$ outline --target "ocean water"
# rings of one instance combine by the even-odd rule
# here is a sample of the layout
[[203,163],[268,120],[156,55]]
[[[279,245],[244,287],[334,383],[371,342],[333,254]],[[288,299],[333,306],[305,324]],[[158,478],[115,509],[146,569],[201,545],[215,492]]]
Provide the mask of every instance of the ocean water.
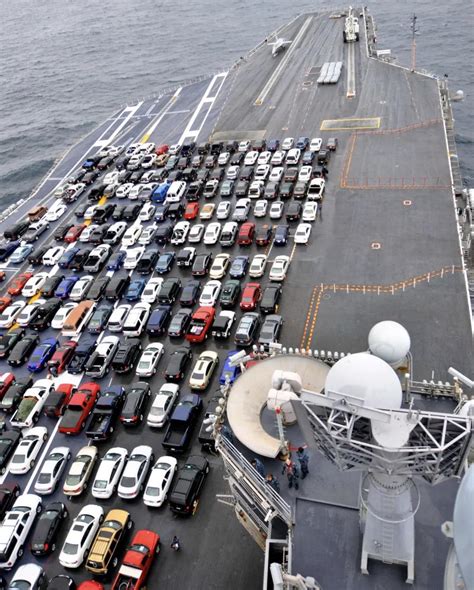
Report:
[[[320,1],[256,0],[176,0],[172,2],[161,0],[68,0],[0,0],[1,19],[0,26],[0,113],[0,203],[5,206],[29,195],[59,156],[79,139],[122,105],[150,95],[178,82],[227,67],[272,31],[300,12],[327,8],[331,4]],[[367,4],[377,23],[379,48],[390,48],[401,64],[409,65],[411,41],[410,21],[414,11],[418,18],[417,50],[418,66],[441,76],[448,74],[452,92],[462,88],[466,99],[454,106],[459,157],[466,186],[474,186],[474,58],[473,34],[474,8],[473,0],[416,0],[368,0]]]

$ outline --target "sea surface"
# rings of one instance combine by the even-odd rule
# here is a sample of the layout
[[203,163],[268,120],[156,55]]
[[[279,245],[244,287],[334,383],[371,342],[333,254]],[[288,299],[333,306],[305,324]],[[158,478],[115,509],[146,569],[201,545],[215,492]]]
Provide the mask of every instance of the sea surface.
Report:
[[[71,146],[122,105],[153,94],[167,87],[194,77],[226,68],[279,26],[301,12],[334,7],[332,3],[304,0],[173,0],[0,0],[0,204],[4,207],[22,197],[28,196],[57,159]],[[474,3],[470,0],[439,1],[435,0],[368,0],[367,5],[377,23],[379,48],[390,48],[401,64],[410,65],[411,33],[411,18],[415,12],[418,18],[417,49],[417,66],[441,76],[448,74],[452,92],[462,88],[466,99],[454,106],[459,157],[466,186],[474,186],[474,35]]]

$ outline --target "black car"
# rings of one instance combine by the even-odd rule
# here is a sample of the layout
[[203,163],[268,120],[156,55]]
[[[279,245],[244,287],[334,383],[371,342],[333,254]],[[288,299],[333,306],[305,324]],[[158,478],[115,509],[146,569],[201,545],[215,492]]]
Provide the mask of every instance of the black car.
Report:
[[196,178],[197,177],[197,173],[196,169],[191,167],[187,167],[187,168],[183,170],[182,179],[187,182],[193,182]]
[[11,227],[5,230],[4,234],[4,238],[9,241],[14,241],[19,240],[24,233],[28,230],[30,223],[28,220],[23,220],[18,222]]
[[92,334],[97,334],[104,330],[111,315],[114,309],[112,305],[105,303],[95,309],[88,323],[87,328],[88,332]]
[[5,474],[8,462],[15,450],[17,445],[22,437],[21,432],[15,430],[11,430],[1,434],[0,439],[0,474]]
[[197,150],[198,154],[202,155],[208,153],[210,149],[210,144],[206,142],[203,142],[198,145]]
[[283,199],[289,199],[292,197],[294,190],[294,183],[290,182],[283,182],[280,188],[280,198]]
[[236,331],[234,341],[237,346],[248,346],[254,343],[256,339],[258,330],[260,326],[260,317],[258,313],[252,312],[248,312],[242,316]]
[[253,178],[255,170],[253,166],[247,166],[242,169],[239,177],[240,181],[248,181],[248,182]]
[[267,286],[263,292],[262,298],[260,302],[260,309],[261,313],[266,314],[272,314],[276,312],[281,295],[282,289],[280,285],[275,284],[271,284]]
[[2,398],[0,402],[0,410],[6,413],[10,414],[14,412],[22,398],[25,391],[33,385],[33,380],[32,376],[26,376],[20,380],[22,381],[17,381],[12,385],[9,388],[5,394]]
[[234,307],[240,297],[241,289],[240,281],[236,280],[229,280],[224,283],[220,296],[220,304],[222,308],[229,308]]
[[146,330],[149,335],[159,335],[164,333],[171,317],[171,305],[160,305],[153,310],[147,322]]
[[76,590],[76,584],[73,579],[69,576],[63,574],[59,574],[50,579],[46,590]]
[[175,259],[175,253],[171,251],[169,252],[163,252],[159,257],[156,263],[155,270],[158,274],[164,274],[170,272],[173,266]]
[[238,198],[242,198],[247,196],[249,188],[249,182],[244,180],[239,180],[236,185],[235,192],[235,196]]
[[289,230],[289,226],[287,225],[278,225],[275,230],[274,238],[274,242],[272,243],[276,246],[285,246],[288,240]]
[[242,152],[235,152],[231,157],[230,161],[230,165],[239,166],[242,164],[245,157],[245,154]]
[[96,347],[96,338],[89,337],[81,338],[68,365],[67,369],[69,373],[75,374],[79,374],[83,372],[86,364],[89,358],[94,351]]
[[175,302],[178,297],[181,287],[181,282],[179,278],[170,277],[165,280],[162,285],[158,294],[158,298],[157,299],[160,304],[171,304]]
[[137,218],[140,212],[141,207],[140,204],[133,204],[126,206],[123,212],[122,217],[125,221],[135,221]]
[[184,286],[181,294],[179,302],[181,306],[193,307],[198,300],[201,288],[200,282],[196,280],[189,280]]
[[224,146],[224,150],[232,154],[233,153],[238,149],[238,142],[235,140],[227,140]]
[[211,144],[210,151],[211,154],[219,155],[223,150],[224,148],[224,142],[220,141],[222,142],[214,142]]
[[210,171],[209,170],[205,168],[202,168],[198,171],[197,176],[197,181],[201,181],[204,183],[208,180],[210,173]]
[[255,234],[255,241],[258,246],[264,246],[268,245],[271,239],[273,234],[273,230],[272,225],[268,224],[264,224],[257,227]]
[[120,421],[127,425],[138,425],[143,419],[145,409],[151,394],[150,384],[143,382],[137,382],[132,384],[126,389],[125,396],[125,402],[120,415]]
[[302,211],[302,205],[300,202],[296,201],[291,201],[293,202],[290,202],[286,211],[286,216],[287,221],[291,222],[293,221],[297,221],[300,219]]
[[57,241],[62,241],[68,232],[69,230],[74,224],[73,224],[67,223],[69,224],[64,224],[59,226],[54,230],[53,235],[54,239]]
[[13,349],[17,343],[21,341],[25,335],[25,330],[20,328],[9,332],[6,332],[0,335],[0,358],[6,358]]
[[154,248],[148,248],[138,262],[135,270],[139,273],[144,275],[152,272],[155,265],[158,259],[159,255],[158,249]]
[[204,164],[205,168],[209,168],[210,169],[214,167],[217,163],[217,155],[213,154],[209,154],[205,159]]
[[106,187],[106,185],[102,184],[98,186],[91,189],[88,194],[87,197],[88,202],[91,203],[99,201],[103,195],[103,193]]
[[28,257],[28,261],[31,265],[36,266],[42,265],[42,260],[45,253],[49,250],[50,246],[43,246],[33,251]]
[[198,201],[203,191],[204,187],[204,182],[201,180],[197,180],[190,183],[187,189],[186,196],[187,202]]
[[275,182],[268,182],[266,186],[265,187],[264,194],[264,198],[268,200],[274,200],[278,198],[280,192],[279,187],[279,183]]
[[31,553],[38,557],[46,556],[55,551],[57,539],[61,528],[68,516],[68,512],[65,505],[61,502],[52,502],[45,507],[38,518],[31,540]]
[[82,180],[82,182],[88,185],[92,184],[99,176],[100,172],[96,170],[91,170],[85,174]]
[[187,267],[192,265],[195,259],[196,254],[195,249],[190,247],[187,247],[180,250],[176,256],[176,262],[177,266],[182,267]]
[[[117,170],[121,170],[125,169],[128,164],[130,157],[128,156],[122,156],[116,160],[115,165],[117,169]],[[131,176],[127,177],[130,178],[130,177]]]
[[206,253],[204,254],[198,254],[195,259],[192,268],[191,272],[193,276],[204,276],[208,274],[210,267],[212,263],[212,253]]
[[196,142],[192,141],[183,144],[181,150],[181,156],[189,156],[192,154],[196,147]]
[[97,301],[103,296],[106,289],[110,281],[110,277],[105,276],[100,278],[95,279],[92,285],[87,294],[87,298],[92,300]]
[[111,366],[116,373],[127,373],[133,369],[141,354],[142,348],[140,340],[135,338],[130,338],[121,342],[112,360]]
[[34,318],[29,324],[29,328],[36,331],[40,331],[44,330],[51,325],[51,322],[57,312],[61,306],[61,301],[56,298],[52,298],[47,301],[39,306],[36,313]]
[[318,154],[317,159],[318,166],[319,165],[324,165],[328,164],[331,154],[330,150],[328,149],[321,149]]
[[91,233],[89,238],[89,242],[95,244],[99,244],[103,243],[103,239],[109,227],[106,223],[95,228]]
[[183,171],[184,170],[188,167],[190,160],[190,158],[186,156],[187,157],[180,157],[178,161],[177,166],[178,169]]
[[111,156],[106,156],[101,159],[97,165],[98,170],[104,170],[109,166],[111,165],[115,157]]
[[[155,214],[155,221],[160,222],[158,223],[163,222],[166,218],[167,213],[169,208],[169,204],[165,202],[164,203],[160,203],[156,205]],[[156,231],[153,235],[153,239],[155,237],[156,233]]]
[[53,297],[54,293],[61,282],[64,278],[64,275],[54,275],[47,278],[40,290],[42,297],[49,298]]
[[86,262],[89,255],[92,249],[88,248],[81,248],[74,256],[72,260],[69,265],[69,269],[76,271],[82,271],[83,267]]
[[81,203],[75,208],[74,213],[74,215],[79,219],[84,217],[85,212],[90,205],[90,203],[86,202],[82,203]]
[[183,173],[181,170],[175,170],[171,172],[170,172],[167,177],[167,181],[169,184],[175,181],[182,179]]
[[36,346],[38,342],[38,336],[30,334],[25,336],[15,344],[14,348],[11,351],[7,361],[10,366],[20,366],[26,362]]
[[163,245],[170,241],[173,231],[174,225],[171,221],[167,221],[161,224],[158,228],[155,235],[155,241],[159,244]]
[[3,521],[5,515],[12,507],[16,499],[19,495],[21,490],[17,482],[12,484],[3,484],[0,488],[0,521]]
[[107,286],[105,290],[105,298],[108,300],[120,300],[127,289],[129,285],[131,280],[130,275],[126,274],[124,275],[114,274]]
[[184,213],[186,205],[184,201],[170,203],[166,213],[166,217],[170,219],[175,220],[180,219]]
[[290,167],[286,169],[283,179],[285,183],[292,183],[296,182],[299,173],[299,169],[295,167]]
[[209,178],[211,179],[209,180],[216,180],[220,181],[223,179],[225,170],[224,168],[215,168],[211,173]]
[[146,171],[142,169],[138,169],[132,173],[129,179],[129,182],[134,183],[139,183],[141,178],[145,172]]
[[170,338],[175,337],[182,337],[186,332],[190,323],[192,315],[192,309],[180,308],[177,312],[173,317],[168,329],[168,335]]
[[193,356],[192,352],[189,348],[181,347],[172,352],[165,370],[165,377],[167,381],[178,382],[183,379],[188,365],[192,360]]
[[183,467],[181,467],[175,476],[171,490],[168,497],[169,501],[170,509],[177,514],[189,515],[193,514],[197,507],[202,487],[205,479],[209,471],[209,463],[205,457],[199,456],[189,456]]
[[305,198],[307,193],[308,184],[309,183],[300,181],[295,184],[293,195],[295,199],[301,200]]
[[92,219],[93,222],[99,224],[105,223],[108,218],[113,214],[116,205],[112,203],[106,203],[106,204],[99,206],[94,212]]
[[112,214],[112,219],[115,221],[119,221],[123,219],[125,210],[126,210],[127,206],[128,205],[118,205]]

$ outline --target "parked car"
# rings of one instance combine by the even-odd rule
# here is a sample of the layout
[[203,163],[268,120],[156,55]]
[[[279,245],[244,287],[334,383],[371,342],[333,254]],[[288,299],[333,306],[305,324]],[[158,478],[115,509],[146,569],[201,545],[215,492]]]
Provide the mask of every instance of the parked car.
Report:
[[205,457],[199,456],[189,456],[183,466],[176,474],[173,485],[169,494],[169,504],[172,511],[178,514],[189,515],[194,514],[199,503],[200,494],[206,477],[210,470],[209,463]]

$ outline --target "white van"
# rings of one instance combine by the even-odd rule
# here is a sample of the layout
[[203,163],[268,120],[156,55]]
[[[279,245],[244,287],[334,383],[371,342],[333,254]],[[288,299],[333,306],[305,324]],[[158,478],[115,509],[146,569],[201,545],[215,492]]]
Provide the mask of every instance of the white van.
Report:
[[173,181],[167,193],[166,198],[167,203],[180,202],[185,193],[186,187],[186,182],[182,181]]

